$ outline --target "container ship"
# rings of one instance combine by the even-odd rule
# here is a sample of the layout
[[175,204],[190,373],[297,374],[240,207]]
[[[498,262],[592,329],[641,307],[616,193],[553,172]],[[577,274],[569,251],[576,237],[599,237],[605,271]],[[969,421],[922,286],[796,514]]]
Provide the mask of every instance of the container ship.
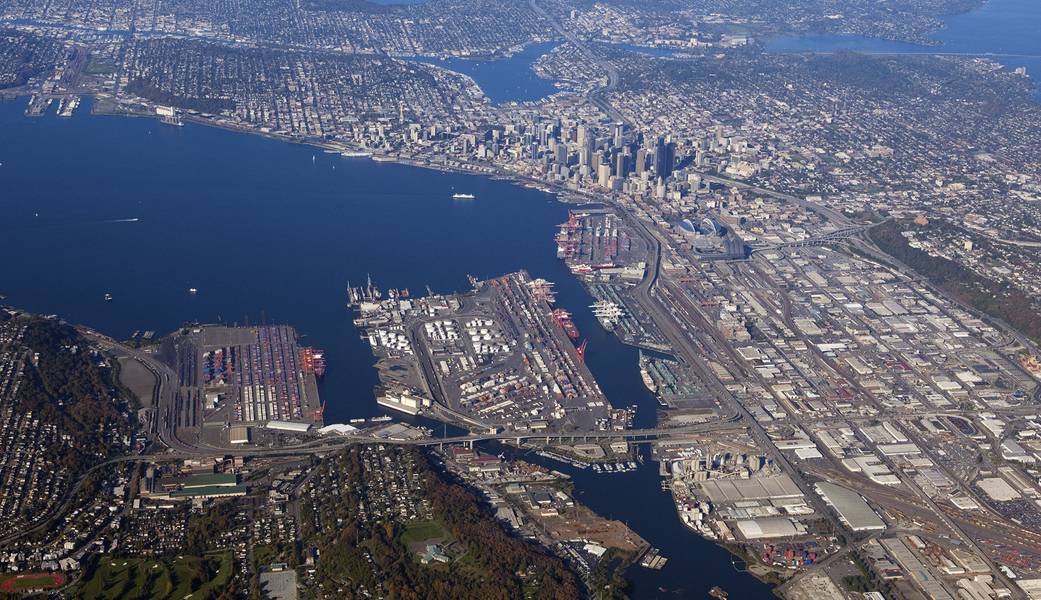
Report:
[[312,373],[319,378],[323,377],[326,371],[326,362],[324,358],[324,351],[322,350],[309,347],[300,347],[301,357],[301,361],[304,372]]
[[624,313],[621,307],[616,303],[605,300],[599,300],[590,306],[603,327],[609,331],[614,329],[619,323]]
[[558,225],[559,232],[555,237],[557,244],[557,258],[564,260],[574,259],[578,255],[582,237],[581,232],[582,226],[576,213],[571,212],[567,222]]
[[570,313],[562,309],[555,309],[552,313],[553,318],[558,325],[563,329],[570,339],[575,340],[579,338],[580,334],[578,329],[571,318]]

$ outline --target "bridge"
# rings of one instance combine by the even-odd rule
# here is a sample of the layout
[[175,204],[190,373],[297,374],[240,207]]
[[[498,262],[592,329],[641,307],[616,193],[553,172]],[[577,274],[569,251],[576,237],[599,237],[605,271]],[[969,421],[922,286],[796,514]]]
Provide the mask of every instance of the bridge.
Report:
[[751,248],[750,253],[754,254],[759,252],[789,248],[795,248],[827,245],[832,243],[841,242],[858,235],[867,229],[867,226],[854,226],[840,229],[816,236],[814,236],[798,241]]
[[[541,432],[519,432],[511,431],[483,434],[478,434],[441,438],[427,438],[420,440],[399,442],[394,440],[385,440],[390,442],[427,446],[462,443],[470,445],[476,442],[489,441],[515,441],[518,445],[526,441],[542,442],[546,445],[553,443],[569,443],[595,441],[607,439],[616,440],[624,440],[634,443],[648,443],[663,437],[743,429],[740,417],[736,416],[726,420],[719,420],[687,426],[601,431]],[[383,440],[365,437],[360,439],[379,442]]]

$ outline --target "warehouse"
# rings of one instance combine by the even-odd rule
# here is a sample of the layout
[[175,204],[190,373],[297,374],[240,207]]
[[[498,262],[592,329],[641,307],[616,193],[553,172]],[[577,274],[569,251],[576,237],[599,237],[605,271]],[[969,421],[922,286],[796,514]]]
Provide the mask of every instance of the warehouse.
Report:
[[250,440],[249,427],[242,425],[235,425],[230,428],[229,441],[232,444],[247,444]]
[[721,479],[704,481],[699,483],[702,489],[712,502],[716,504],[739,502],[749,500],[762,500],[767,499],[801,497],[802,493],[792,479],[787,475],[786,474],[748,479]]
[[267,429],[296,433],[305,433],[310,430],[312,425],[309,423],[295,422],[275,420],[271,420],[266,425]]
[[736,526],[741,535],[747,540],[752,540],[794,536],[806,533],[805,527],[800,523],[784,517],[772,517],[737,521]]
[[883,530],[887,527],[883,520],[875,513],[861,496],[852,490],[827,482],[820,482],[815,485],[818,492],[827,504],[837,512],[842,522],[855,532]]
[[1005,502],[1019,499],[1023,496],[1017,491],[1006,481],[999,477],[981,478],[977,483],[978,487],[983,491],[991,498],[996,501]]

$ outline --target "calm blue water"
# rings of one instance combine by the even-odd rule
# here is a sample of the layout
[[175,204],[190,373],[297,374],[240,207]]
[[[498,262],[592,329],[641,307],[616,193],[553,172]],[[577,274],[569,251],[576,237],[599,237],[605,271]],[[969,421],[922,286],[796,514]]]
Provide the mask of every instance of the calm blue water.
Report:
[[[370,272],[381,285],[442,292],[467,289],[466,274],[486,278],[522,268],[557,283],[559,305],[571,311],[588,345],[587,362],[615,406],[639,405],[638,424],[654,423],[656,403],[639,380],[637,354],[600,328],[588,307],[593,301],[555,256],[554,226],[566,219],[567,209],[546,194],[494,180],[329,155],[304,146],[199,126],[169,127],[152,120],[88,115],[89,101],[72,119],[24,117],[25,99],[0,103],[0,256],[0,291],[10,304],[41,313],[54,313],[120,338],[140,329],[168,333],[186,322],[283,322],[293,325],[310,344],[326,349],[330,369],[320,388],[329,422],[381,414],[371,391],[377,381],[370,352],[344,306],[347,281],[362,282]],[[574,474],[580,498],[600,513],[625,521],[671,559],[663,572],[632,568],[636,598],[704,597],[710,586],[721,585],[741,600],[773,597],[768,587],[732,569],[728,553],[684,529],[659,482],[656,465],[648,464],[636,472],[598,477],[587,471]],[[455,191],[475,193],[475,201],[451,201]]]
[[440,59],[417,57],[411,59],[437,65],[472,77],[493,103],[536,101],[551,95],[558,91],[552,81],[541,78],[530,68],[538,58],[552,50],[559,42],[548,42],[527,46],[520,52],[510,57],[495,60],[458,58]]
[[[869,53],[961,53],[978,56],[997,55],[992,57],[1009,68],[1024,67],[1035,80],[1041,76],[1041,3],[1037,0],[989,0],[986,4],[976,10],[944,19],[946,26],[931,36],[942,45],[932,47],[853,36],[812,35],[799,37],[781,37],[769,41],[766,45],[769,52],[828,52],[840,49],[846,49]],[[1037,96],[1041,100],[1041,90]]]

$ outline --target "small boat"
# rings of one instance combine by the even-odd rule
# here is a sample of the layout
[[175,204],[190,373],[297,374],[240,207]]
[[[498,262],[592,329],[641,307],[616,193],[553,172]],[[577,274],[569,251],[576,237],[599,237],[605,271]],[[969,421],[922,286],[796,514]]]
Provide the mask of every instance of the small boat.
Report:
[[196,294],[198,290],[194,287],[190,287],[192,288],[188,288],[189,295],[190,294]]
[[475,195],[471,194],[463,193],[456,193],[452,195],[453,200],[454,199],[475,199]]
[[113,297],[111,293],[105,293],[104,296],[104,300],[107,302],[111,302],[113,299]]

